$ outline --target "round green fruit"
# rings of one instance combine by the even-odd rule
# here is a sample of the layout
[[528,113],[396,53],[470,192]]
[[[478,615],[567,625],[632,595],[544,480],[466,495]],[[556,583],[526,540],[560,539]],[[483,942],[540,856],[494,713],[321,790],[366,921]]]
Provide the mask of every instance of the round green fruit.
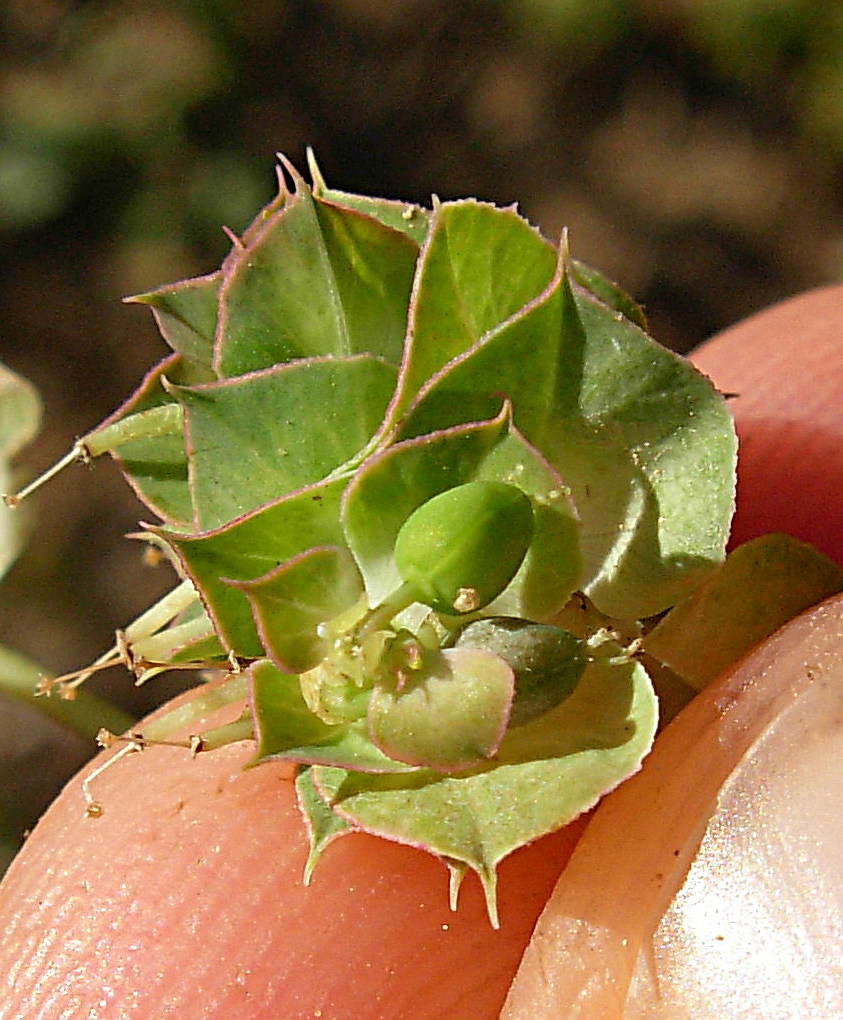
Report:
[[445,614],[458,615],[479,610],[496,598],[508,585],[520,567],[532,540],[534,526],[532,505],[528,496],[515,486],[496,481],[473,481],[442,492],[419,506],[404,523],[397,536],[394,555],[398,571],[420,601]]
[[468,623],[457,635],[454,644],[456,648],[470,648],[491,652],[503,659],[513,670],[515,677],[515,694],[509,721],[510,727],[519,726],[546,713],[565,701],[575,688],[586,665],[585,643],[560,627],[509,617],[488,617]]

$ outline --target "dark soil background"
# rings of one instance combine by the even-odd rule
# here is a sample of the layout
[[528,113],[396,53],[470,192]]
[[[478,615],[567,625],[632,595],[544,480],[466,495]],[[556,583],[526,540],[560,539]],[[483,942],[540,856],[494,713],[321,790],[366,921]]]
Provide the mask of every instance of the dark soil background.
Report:
[[[843,7],[825,0],[399,0],[181,0],[5,0],[0,24],[0,360],[38,385],[46,405],[43,435],[25,456],[28,470],[43,469],[116,406],[164,349],[146,312],[120,304],[122,296],[216,267],[229,244],[220,226],[240,230],[274,191],[274,154],[281,150],[304,170],[305,147],[314,147],[329,185],[427,203],[432,193],[513,202],[552,239],[568,225],[574,254],[617,279],[647,308],[655,337],[684,352],[717,330],[787,294],[840,278],[843,265]],[[168,586],[171,578],[141,565],[136,545],[123,539],[143,513],[109,462],[70,470],[43,492],[32,542],[0,590],[0,640],[57,672],[88,662],[111,643],[112,634]],[[0,827],[15,832],[32,822],[66,773],[93,750],[85,743],[63,740],[0,704],[0,732],[13,762],[0,776]],[[117,674],[97,687],[139,714],[175,687],[166,680],[139,692]]]

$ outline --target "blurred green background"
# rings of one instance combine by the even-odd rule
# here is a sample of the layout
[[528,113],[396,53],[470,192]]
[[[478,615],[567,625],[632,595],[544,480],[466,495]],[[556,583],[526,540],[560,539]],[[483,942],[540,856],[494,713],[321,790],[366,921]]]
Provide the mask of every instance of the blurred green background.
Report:
[[[220,225],[240,231],[274,191],[274,153],[282,151],[301,167],[310,144],[331,186],[420,201],[469,195],[519,206],[552,239],[568,225],[574,254],[619,280],[647,308],[655,337],[681,351],[773,300],[843,276],[843,6],[821,0],[226,0],[5,0],[0,15],[0,359],[38,386],[47,406],[43,435],[26,456],[27,468],[42,469],[116,406],[164,350],[144,310],[120,305],[121,296],[216,267],[229,244]],[[73,468],[40,495],[31,543],[0,589],[0,640],[57,672],[85,663],[109,645],[114,632],[168,586],[170,578],[141,565],[136,545],[123,539],[143,513],[110,464]],[[0,826],[11,840],[37,816],[64,777],[93,751],[91,741],[65,736],[9,705],[0,707]],[[137,714],[158,702],[172,681],[136,692],[127,677],[114,675],[94,684]]]

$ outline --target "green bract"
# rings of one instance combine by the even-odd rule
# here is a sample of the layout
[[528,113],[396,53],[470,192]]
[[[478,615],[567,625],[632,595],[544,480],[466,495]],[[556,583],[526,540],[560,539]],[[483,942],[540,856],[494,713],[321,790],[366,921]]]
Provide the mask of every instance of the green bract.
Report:
[[[171,350],[120,410],[79,444],[85,454],[114,453],[136,491],[160,521],[146,537],[174,561],[184,580],[175,593],[130,630],[130,652],[146,671],[177,661],[235,669],[219,697],[247,695],[247,712],[235,727],[201,736],[204,747],[247,736],[257,742],[254,763],[283,758],[299,765],[296,788],[313,837],[310,869],[331,840],[354,828],[427,848],[448,864],[456,882],[467,868],[479,874],[495,919],[495,866],[510,851],[565,824],[638,769],[656,732],[657,702],[647,666],[645,635],[655,619],[700,588],[722,563],[733,507],[736,442],[726,404],[704,376],[648,336],[640,309],[612,283],[549,243],[515,211],[472,200],[433,203],[431,209],[333,191],[312,165],[312,188],[285,162],[278,196],[234,244],[220,271],[134,298],[150,307]],[[670,662],[684,662],[674,627],[661,638]],[[151,724],[158,739],[167,731],[166,717]]]

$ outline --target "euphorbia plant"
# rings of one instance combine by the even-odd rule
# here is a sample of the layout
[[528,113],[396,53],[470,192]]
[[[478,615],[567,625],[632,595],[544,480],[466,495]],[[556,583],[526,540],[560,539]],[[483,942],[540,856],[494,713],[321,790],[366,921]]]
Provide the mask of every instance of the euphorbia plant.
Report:
[[[227,670],[226,680],[128,738],[130,747],[168,739],[197,720],[187,747],[204,752],[247,738],[257,743],[252,763],[290,761],[310,836],[309,873],[332,840],[357,830],[425,848],[445,862],[452,876],[452,902],[467,868],[481,876],[491,921],[496,924],[496,868],[510,852],[566,825],[639,769],[657,730],[660,693],[669,712],[779,623],[840,586],[839,570],[798,543],[779,536],[746,546],[723,564],[734,499],[735,437],[725,400],[703,375],[648,336],[642,311],[614,285],[545,240],[517,212],[474,201],[434,202],[431,210],[329,190],[313,163],[311,187],[285,162],[278,197],[234,243],[221,271],[134,298],[151,307],[172,352],[115,415],[77,443],[73,456],[113,452],[140,497],[159,519],[139,536],[173,562],[181,580],[168,597],[124,631],[115,651],[98,665],[124,660],[143,678],[175,666]],[[198,725],[209,706],[245,704],[239,719],[206,731]],[[714,629],[726,662],[699,654]],[[88,672],[44,686],[71,693]],[[89,811],[109,810],[89,786]]]

